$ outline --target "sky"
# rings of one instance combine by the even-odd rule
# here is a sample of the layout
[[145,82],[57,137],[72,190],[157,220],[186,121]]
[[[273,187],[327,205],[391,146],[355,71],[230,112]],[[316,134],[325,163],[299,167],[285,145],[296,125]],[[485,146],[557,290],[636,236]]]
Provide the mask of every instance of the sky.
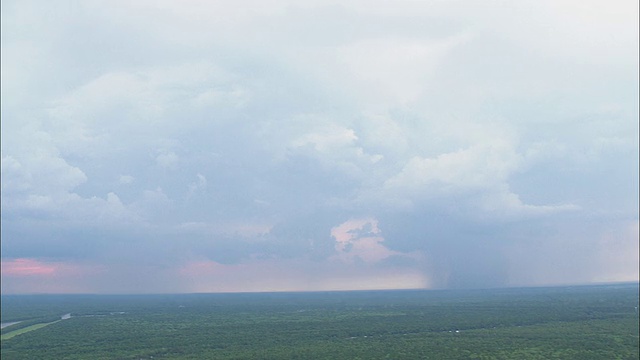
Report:
[[413,288],[481,288],[639,281],[638,163],[638,1],[630,0],[443,1],[387,0],[81,1],[5,1],[1,2],[1,294],[38,293],[160,293],[351,290]]

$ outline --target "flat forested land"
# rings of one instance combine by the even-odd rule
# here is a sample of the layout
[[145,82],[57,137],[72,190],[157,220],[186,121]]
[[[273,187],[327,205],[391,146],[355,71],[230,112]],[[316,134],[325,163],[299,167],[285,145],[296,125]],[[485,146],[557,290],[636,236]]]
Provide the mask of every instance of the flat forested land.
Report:
[[6,340],[16,336],[19,335],[23,334],[27,332],[36,330],[54,323],[56,322],[50,322],[52,323],[40,323],[33,325],[19,328],[19,329],[8,332],[1,335],[1,340]]
[[2,297],[2,322],[24,320],[5,329],[4,333],[70,312],[74,317],[1,341],[1,359],[324,359],[638,359],[638,284],[597,286],[451,291],[392,291],[300,293],[154,295],[140,296],[43,295]]

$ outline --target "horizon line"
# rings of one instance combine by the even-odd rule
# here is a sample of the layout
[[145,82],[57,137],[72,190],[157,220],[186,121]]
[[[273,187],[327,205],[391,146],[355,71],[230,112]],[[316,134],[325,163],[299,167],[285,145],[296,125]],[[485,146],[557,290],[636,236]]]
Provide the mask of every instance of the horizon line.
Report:
[[452,287],[426,288],[400,288],[378,289],[339,289],[317,290],[284,290],[280,291],[276,290],[262,291],[229,291],[207,292],[159,292],[137,293],[75,293],[71,292],[67,293],[40,293],[36,292],[30,293],[11,293],[7,294],[0,292],[0,296],[63,296],[67,295],[74,296],[148,296],[171,295],[201,295],[264,294],[293,294],[316,293],[334,293],[357,292],[380,292],[403,291],[466,291],[524,289],[576,287],[604,286],[627,285],[635,285],[640,286],[640,280],[633,280],[631,281],[605,282],[581,283],[551,284],[545,285],[522,285],[506,286],[484,287],[462,287],[458,288]]

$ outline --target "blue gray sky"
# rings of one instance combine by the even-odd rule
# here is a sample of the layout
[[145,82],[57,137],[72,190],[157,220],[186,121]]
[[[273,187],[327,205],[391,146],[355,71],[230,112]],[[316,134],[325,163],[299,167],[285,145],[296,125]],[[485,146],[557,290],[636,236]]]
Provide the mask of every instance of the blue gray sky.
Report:
[[2,293],[151,293],[237,291],[291,291],[410,288],[472,288],[638,281],[638,2],[633,0],[443,1],[306,1],[262,0],[218,1],[1,1]]

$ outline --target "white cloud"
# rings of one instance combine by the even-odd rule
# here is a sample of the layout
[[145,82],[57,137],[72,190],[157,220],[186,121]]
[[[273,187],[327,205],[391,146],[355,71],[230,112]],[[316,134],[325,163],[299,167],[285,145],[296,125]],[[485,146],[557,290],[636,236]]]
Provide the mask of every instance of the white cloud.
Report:
[[62,158],[55,154],[55,149],[35,149],[35,153],[21,154],[21,159],[19,160],[11,156],[3,156],[2,161],[2,173],[3,181],[2,190],[9,196],[27,191],[37,194],[46,195],[61,195],[69,192],[87,181],[87,176],[83,171],[76,167],[69,164]]
[[240,108],[250,101],[250,96],[248,91],[237,86],[230,89],[209,89],[199,94],[193,99],[193,103],[197,106],[203,107],[214,106],[220,106],[231,105],[237,108]]
[[572,211],[579,211],[581,207],[574,204],[567,204],[535,205],[523,203],[518,195],[509,191],[504,185],[495,191],[484,194],[477,204],[478,208],[484,212],[479,214],[480,218],[488,217],[508,219],[519,219],[523,217],[550,215],[561,212]]
[[354,129],[334,123],[329,122],[312,126],[310,131],[294,139],[289,147],[290,153],[295,154],[299,153],[311,156],[319,160],[325,168],[331,171],[337,171],[352,178],[357,178],[361,179],[369,175],[370,168],[383,159],[385,155],[368,153],[360,144],[359,139]]
[[337,49],[338,61],[343,63],[346,67],[344,72],[345,76],[352,76],[363,85],[358,88],[379,102],[403,105],[418,100],[422,94],[424,87],[433,87],[429,77],[434,73],[447,54],[456,46],[467,41],[468,36],[464,35],[438,40],[425,40],[401,38],[382,38],[366,39],[353,44],[346,45]]
[[513,149],[513,145],[503,139],[496,139],[492,141],[479,143],[467,148],[452,152],[440,154],[434,157],[428,157],[414,156],[408,160],[402,169],[384,182],[383,190],[391,196],[398,196],[412,198],[418,201],[423,198],[457,195],[464,193],[490,190],[505,184],[513,173],[518,170],[522,162],[522,157]]
[[2,162],[2,210],[7,213],[40,214],[54,219],[62,225],[66,224],[81,225],[98,224],[103,225],[118,222],[125,224],[135,220],[139,217],[130,211],[113,192],[108,193],[105,198],[93,196],[89,197],[82,197],[76,193],[76,188],[88,181],[87,176],[79,168],[71,166],[62,158],[41,153],[36,156],[27,157],[23,160],[26,166],[9,156],[3,157]]
[[188,193],[187,196],[188,198],[196,194],[197,192],[206,190],[207,184],[207,180],[205,176],[199,173],[197,175],[197,181],[190,184],[189,185]]
[[120,175],[119,179],[118,180],[119,184],[130,184],[134,182],[136,178],[130,175]]
[[3,156],[1,160],[2,188],[3,193],[9,194],[14,192],[19,193],[31,189],[31,174],[24,170],[20,162],[10,156]]
[[156,160],[156,164],[161,167],[164,168],[171,169],[175,169],[177,166],[179,162],[179,156],[173,152],[171,151],[161,151],[159,155],[158,154],[155,160]]
[[333,124],[329,124],[328,126],[319,130],[319,131],[306,134],[296,140],[294,140],[292,145],[295,147],[301,147],[306,145],[310,145],[320,152],[327,152],[338,149],[341,149],[352,145],[357,138],[353,130],[348,128]]
[[143,196],[144,202],[152,206],[159,205],[161,206],[164,205],[166,206],[171,200],[169,198],[159,186],[156,190],[145,190]]

